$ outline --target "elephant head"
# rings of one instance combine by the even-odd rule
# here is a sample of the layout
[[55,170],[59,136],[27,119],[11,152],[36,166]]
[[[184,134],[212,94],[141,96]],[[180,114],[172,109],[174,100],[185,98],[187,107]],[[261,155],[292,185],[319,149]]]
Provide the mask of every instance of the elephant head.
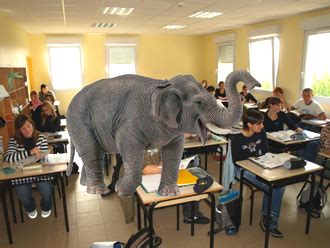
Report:
[[207,137],[207,129],[214,132],[216,128],[227,128],[236,124],[241,118],[243,111],[241,97],[236,88],[237,83],[243,81],[250,90],[257,86],[261,86],[259,82],[254,79],[248,72],[240,70],[229,74],[226,79],[225,88],[228,100],[228,109],[218,105],[214,96],[209,94],[192,76],[177,76],[168,81],[164,85],[158,86],[152,95],[152,113],[157,116],[166,123],[168,127],[176,128],[183,132],[198,134],[204,143]]

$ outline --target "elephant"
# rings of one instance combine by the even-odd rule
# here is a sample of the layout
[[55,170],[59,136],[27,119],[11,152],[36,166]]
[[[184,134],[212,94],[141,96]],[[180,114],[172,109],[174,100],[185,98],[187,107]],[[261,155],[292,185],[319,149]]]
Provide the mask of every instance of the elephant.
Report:
[[157,193],[163,196],[178,195],[179,191],[176,182],[184,145],[184,133],[198,134],[201,140],[205,143],[207,136],[207,124],[209,128],[213,126],[224,128],[234,126],[242,117],[242,103],[241,98],[236,88],[237,83],[242,81],[251,89],[261,84],[247,72],[240,69],[229,74],[226,80],[225,87],[229,104],[228,108],[219,107],[214,96],[210,95],[191,75],[176,76],[169,80],[159,80],[136,75],[125,75],[110,79],[103,79],[85,87],[75,95],[68,107],[67,118],[67,127],[71,140],[71,153],[69,165],[67,172],[69,175],[75,148],[83,162],[80,184],[87,186],[104,186],[103,168],[101,163],[104,153],[119,153],[123,159],[125,172],[123,177],[119,179],[116,185],[116,191],[120,197],[132,196],[142,179],[143,150],[155,148],[160,149],[163,166],[160,185]]

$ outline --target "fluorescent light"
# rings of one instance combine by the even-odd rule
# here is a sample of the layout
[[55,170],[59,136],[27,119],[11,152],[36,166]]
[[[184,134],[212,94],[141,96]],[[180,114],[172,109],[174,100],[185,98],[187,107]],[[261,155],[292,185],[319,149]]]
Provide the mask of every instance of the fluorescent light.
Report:
[[188,17],[194,18],[192,17],[197,18],[211,18],[224,14],[220,12],[197,12],[193,14]]
[[101,7],[100,10],[102,14],[107,15],[105,14],[113,15],[117,15],[126,16],[130,14],[134,9],[135,8],[129,8],[113,7]]
[[162,29],[170,29],[171,30],[184,28],[186,26],[184,25],[165,25],[167,26],[163,26]]
[[116,26],[118,24],[114,23],[110,23],[96,22],[98,23],[93,23],[91,26],[91,27],[96,28],[112,28]]

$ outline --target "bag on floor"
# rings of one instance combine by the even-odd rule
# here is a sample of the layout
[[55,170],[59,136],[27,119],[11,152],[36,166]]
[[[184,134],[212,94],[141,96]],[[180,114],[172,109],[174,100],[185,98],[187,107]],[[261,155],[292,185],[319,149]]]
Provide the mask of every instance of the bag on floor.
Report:
[[[312,196],[312,212],[311,214],[313,218],[320,218],[322,209],[324,208],[327,202],[327,193],[325,187],[318,182],[315,183],[313,198]],[[300,196],[299,200],[298,207],[302,209],[305,209],[307,213],[309,206],[309,199],[311,190],[311,186],[309,184],[308,188],[303,191]]]

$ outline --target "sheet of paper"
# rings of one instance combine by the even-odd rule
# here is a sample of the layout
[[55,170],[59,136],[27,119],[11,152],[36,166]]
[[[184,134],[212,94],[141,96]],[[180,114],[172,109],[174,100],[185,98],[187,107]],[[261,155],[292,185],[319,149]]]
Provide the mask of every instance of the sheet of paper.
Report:
[[185,169],[186,169],[189,164],[192,160],[194,160],[197,155],[184,159],[182,159],[179,167],[180,170]]
[[290,160],[290,158],[292,158],[296,157],[287,153],[276,154],[267,152],[269,153],[267,153],[259,157],[250,157],[249,159],[265,168],[274,168],[282,166],[286,161]]

